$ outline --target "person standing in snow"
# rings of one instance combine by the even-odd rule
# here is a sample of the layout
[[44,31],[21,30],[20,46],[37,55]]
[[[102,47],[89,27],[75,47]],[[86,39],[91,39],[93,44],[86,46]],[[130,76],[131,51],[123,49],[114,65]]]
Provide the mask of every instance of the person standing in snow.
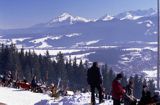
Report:
[[125,88],[124,90],[121,84],[121,81],[123,77],[124,76],[120,73],[121,74],[117,74],[116,78],[113,80],[112,85],[112,93],[113,105],[120,105],[122,99],[125,93]]
[[134,85],[133,79],[130,79],[128,84],[125,89],[126,91],[124,98],[124,105],[136,105],[137,101],[138,100],[134,97],[133,93],[134,89],[133,91]]
[[101,74],[100,69],[98,66],[98,63],[96,62],[94,62],[91,68],[88,69],[87,74],[87,81],[90,86],[91,90],[91,101],[92,105],[95,105],[95,89],[97,89],[99,93],[99,103],[100,103],[104,102],[102,94],[102,78]]

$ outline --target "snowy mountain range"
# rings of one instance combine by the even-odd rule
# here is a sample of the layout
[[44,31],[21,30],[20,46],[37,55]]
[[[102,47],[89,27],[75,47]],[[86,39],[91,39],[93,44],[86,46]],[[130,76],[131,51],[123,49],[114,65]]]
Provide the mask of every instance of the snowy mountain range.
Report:
[[75,17],[70,14],[65,12],[66,13],[63,13],[59,16],[55,17],[49,21],[50,22],[39,24],[34,26],[32,26],[36,28],[37,26],[42,27],[49,27],[47,28],[51,27],[55,27],[67,25],[71,25],[77,23],[82,23],[80,22],[84,23],[83,22],[85,23],[93,21],[82,17],[76,16]]
[[[98,19],[88,19],[78,16],[72,16],[71,14],[67,13],[63,13],[59,16],[55,17],[49,21],[45,23],[43,23],[37,24],[28,28],[22,29],[13,29],[1,30],[0,33],[1,36],[8,36],[12,35],[12,37],[17,36],[21,37],[31,35],[45,35],[43,34],[50,35],[58,35],[65,34],[80,33],[84,34],[87,32],[86,31],[91,33],[91,31],[99,31],[105,33],[105,35],[110,34],[111,37],[113,35],[117,33],[108,32],[108,30],[112,28],[113,29],[118,31],[122,31],[122,32],[118,34],[127,34],[126,31],[126,29],[135,28],[131,30],[142,30],[145,32],[148,30],[146,29],[155,28],[154,26],[156,25],[156,11],[153,9],[150,9],[146,10],[128,11],[115,15],[116,16],[112,16],[108,14],[103,16]],[[118,30],[119,26],[123,27],[123,29]],[[92,32],[93,35],[91,36],[95,36],[98,35],[97,33],[93,34]],[[153,33],[155,32],[151,33],[149,34],[155,34]],[[142,33],[140,34],[144,34],[146,33]],[[138,27],[136,28],[133,27]],[[104,29],[105,27],[105,31]]]
[[[114,16],[107,14],[97,19],[88,19],[78,16],[74,16],[68,13],[63,13],[59,16],[55,17],[49,21],[44,23],[37,24],[28,28],[20,29],[14,29],[0,30],[0,39],[1,43],[14,43],[18,46],[22,46],[27,49],[35,49],[36,53],[42,52],[47,49],[54,56],[53,52],[58,52],[54,50],[65,52],[65,56],[70,55],[79,56],[79,58],[88,59],[92,61],[96,61],[95,60],[109,63],[112,66],[117,70],[128,71],[135,71],[135,65],[137,70],[142,69],[141,71],[155,69],[155,63],[154,65],[156,51],[152,49],[156,49],[156,43],[155,45],[156,39],[157,31],[157,15],[155,9],[147,9],[149,10],[144,10],[128,11],[118,14]],[[107,55],[113,54],[114,52],[118,56],[110,56],[104,57]],[[143,65],[137,65],[136,61],[143,62]],[[146,59],[142,59],[142,57],[146,57]],[[139,50],[133,50],[134,49],[141,49]],[[132,50],[127,50],[131,48]],[[134,67],[130,67],[134,65]]]

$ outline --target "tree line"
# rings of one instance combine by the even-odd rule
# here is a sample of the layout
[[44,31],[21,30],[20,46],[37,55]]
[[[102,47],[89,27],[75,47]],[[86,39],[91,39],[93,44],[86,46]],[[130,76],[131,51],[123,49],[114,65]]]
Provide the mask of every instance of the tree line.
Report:
[[[63,85],[64,85],[68,87],[72,90],[81,90],[83,87],[84,89],[88,88],[87,86],[87,71],[89,67],[88,62],[82,63],[82,59],[78,65],[77,60],[75,56],[74,60],[70,59],[66,59],[64,55],[60,52],[55,56],[55,60],[51,59],[51,57],[48,51],[46,51],[46,54],[42,56],[43,55],[37,55],[34,51],[24,51],[23,47],[22,49],[17,49],[15,44],[7,45],[1,44],[0,47],[0,74],[4,74],[4,75],[9,71],[11,71],[13,75],[15,80],[21,80],[24,76],[29,82],[35,74],[37,76],[38,80],[46,82],[49,84],[53,82],[53,83],[57,84],[60,78]],[[134,79],[134,84],[135,82],[134,89],[134,94],[137,98],[141,97],[141,91],[142,87],[144,84],[148,84],[151,92],[153,93],[155,89],[154,81],[152,80],[147,81],[142,77],[136,75],[133,77],[129,77]],[[106,64],[101,67],[101,69],[103,77],[103,85],[105,88],[108,95],[111,91],[111,86],[112,82],[115,77],[115,74],[111,68]],[[128,78],[125,75],[122,81],[123,86],[126,86]]]

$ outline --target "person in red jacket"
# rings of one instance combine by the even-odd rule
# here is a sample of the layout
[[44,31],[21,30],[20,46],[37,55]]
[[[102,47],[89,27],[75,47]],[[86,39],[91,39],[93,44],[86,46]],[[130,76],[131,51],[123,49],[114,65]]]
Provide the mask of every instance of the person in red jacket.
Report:
[[113,105],[120,105],[122,99],[124,94],[125,94],[125,91],[122,86],[121,83],[120,83],[123,77],[124,76],[120,73],[121,74],[117,74],[116,78],[113,80],[112,85],[112,95],[113,101]]

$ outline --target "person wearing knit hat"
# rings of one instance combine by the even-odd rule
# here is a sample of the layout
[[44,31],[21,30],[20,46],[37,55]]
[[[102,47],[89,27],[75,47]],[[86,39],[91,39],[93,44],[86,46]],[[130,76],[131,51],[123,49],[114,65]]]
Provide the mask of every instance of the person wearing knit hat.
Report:
[[116,78],[113,80],[112,85],[112,95],[113,101],[113,105],[120,105],[122,99],[125,93],[125,91],[122,86],[120,82],[122,80],[123,76],[123,75],[124,74],[121,73],[117,74]]

